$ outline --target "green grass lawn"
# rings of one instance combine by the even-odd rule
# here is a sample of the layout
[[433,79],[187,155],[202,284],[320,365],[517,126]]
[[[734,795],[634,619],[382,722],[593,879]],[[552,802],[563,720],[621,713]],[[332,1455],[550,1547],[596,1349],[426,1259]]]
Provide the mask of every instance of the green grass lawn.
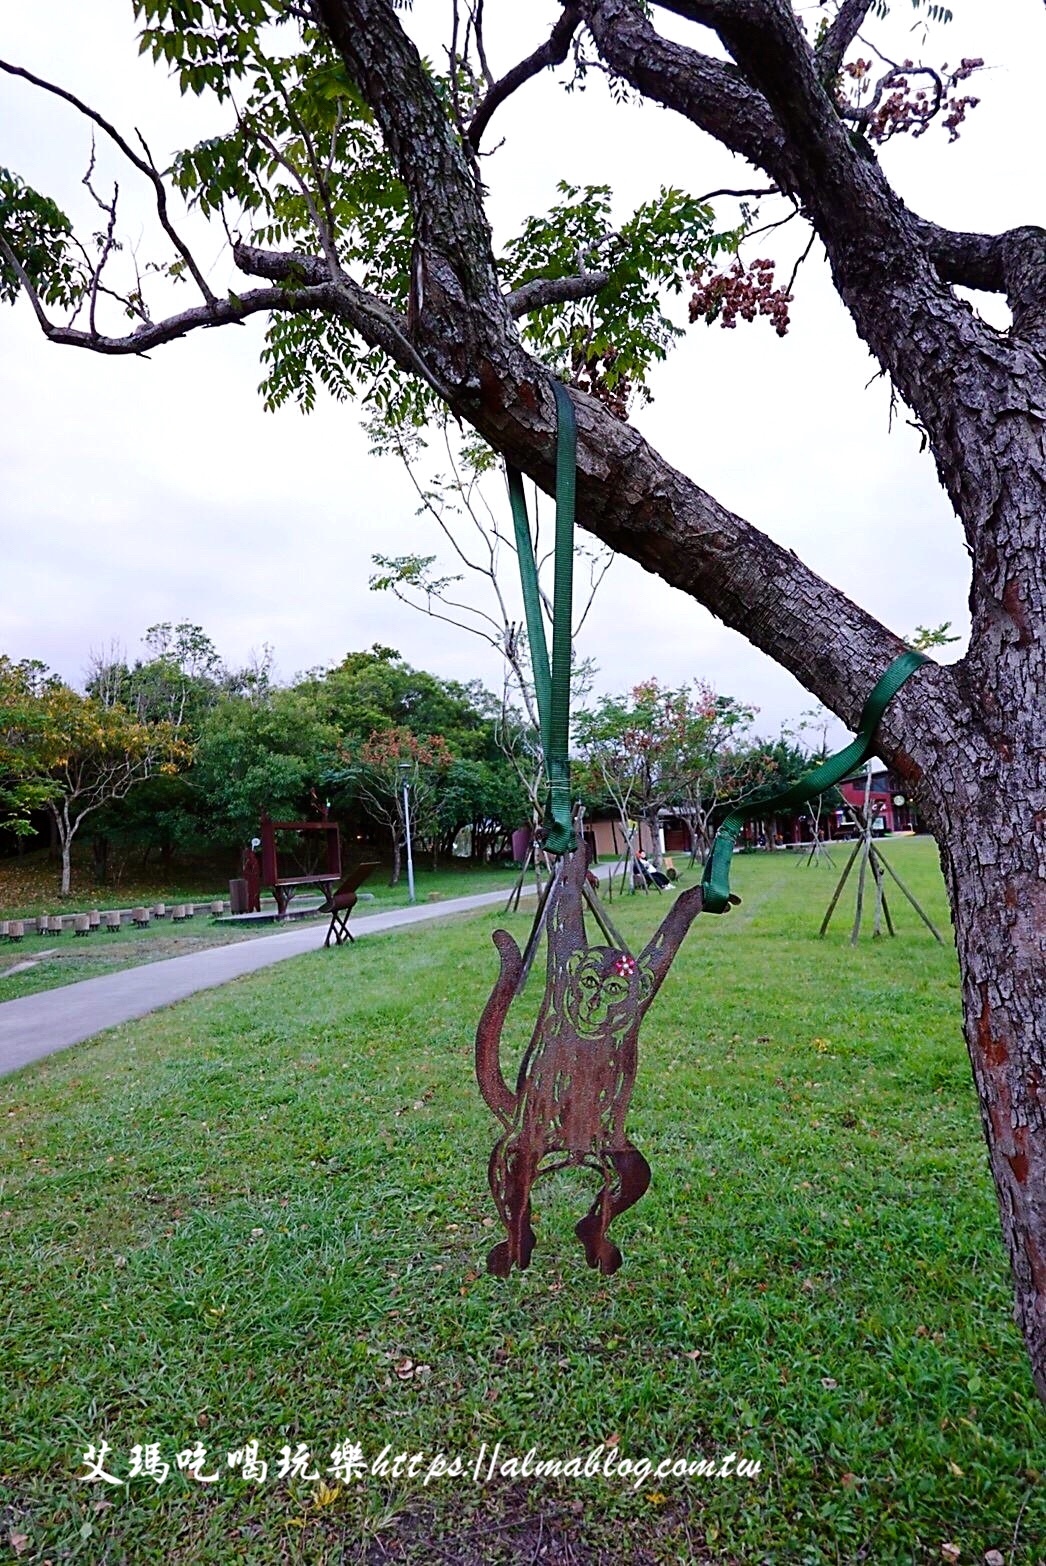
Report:
[[[140,964],[190,954],[212,945],[271,935],[290,926],[283,924],[237,925],[216,923],[202,907],[221,893],[201,894],[161,885],[141,900],[150,905],[163,900],[169,908],[178,902],[195,901],[198,911],[191,921],[175,925],[170,918],[155,920],[143,931],[127,924],[118,931],[99,930],[85,939],[65,930],[61,935],[28,933],[17,943],[0,936],[0,1003]],[[519,873],[512,868],[456,865],[436,870],[418,868],[415,879],[416,902],[425,904],[504,888],[507,895]],[[82,908],[129,907],[138,899],[103,891],[100,900],[37,898],[18,908],[3,905],[4,875],[0,867],[0,908],[6,918],[30,918],[39,913],[66,914]],[[405,873],[397,887],[388,886],[388,868],[381,865],[365,884],[356,916],[409,905],[409,890]],[[275,909],[272,897],[262,896],[262,909]],[[330,914],[317,913],[311,917],[326,924]],[[304,888],[301,901],[316,895],[313,889]]]
[[[99,885],[92,880],[86,853],[74,855],[73,887],[68,899],[59,897],[59,870],[42,849],[22,856],[0,860],[0,918],[28,919],[41,914],[66,914],[100,908],[127,908],[138,904],[202,902],[229,898],[229,878],[235,871],[231,857],[192,865],[177,864],[165,872],[159,864],[126,867],[114,885]],[[476,866],[467,861],[451,861],[433,870],[425,859],[414,866],[418,901],[462,895],[492,887],[512,887],[519,872],[513,868]],[[408,903],[407,871],[404,863],[399,884],[393,888],[388,885],[391,867],[382,862],[364,887],[386,907]],[[344,861],[346,867],[378,857],[378,851],[354,842],[346,846]],[[313,895],[309,888],[303,888],[302,896]]]
[[[814,938],[835,877],[784,855],[738,859],[733,879],[745,902],[724,919],[699,918],[646,1023],[630,1128],[655,1172],[651,1192],[613,1227],[626,1263],[611,1280],[589,1272],[571,1229],[592,1198],[592,1177],[562,1174],[537,1187],[538,1248],[528,1272],[499,1282],[483,1270],[495,1232],[485,1170],[495,1128],[472,1079],[473,1027],[495,975],[494,912],[317,952],[107,1034],[0,1082],[2,1375],[0,1536],[23,1561],[132,1563],[547,1562],[895,1563],[1002,1560],[1029,1566],[1046,1557],[1046,1423],[1011,1316],[1010,1289],[958,1016],[954,957],[898,904],[899,938],[849,947],[845,922]],[[499,1478],[477,1485],[471,1464],[497,1441],[501,1458],[568,1459],[596,1448],[653,1463],[735,1453],[762,1463],[758,1478]],[[463,1462],[460,1478],[327,1475],[333,1447],[356,1442],[369,1463],[388,1451]],[[120,1488],[78,1481],[83,1452],[107,1441],[109,1471],[126,1478],[132,1447],[156,1444],[173,1472],[161,1486],[143,1476]],[[885,850],[944,928],[948,917],[931,844],[902,842]],[[254,1439],[264,1459],[305,1445],[321,1478],[246,1479],[226,1458]],[[614,901],[615,917],[641,942],[669,904],[655,895]],[[513,1064],[524,1046],[541,985],[533,979],[508,1030]],[[176,1471],[175,1454],[203,1445],[213,1485]]]

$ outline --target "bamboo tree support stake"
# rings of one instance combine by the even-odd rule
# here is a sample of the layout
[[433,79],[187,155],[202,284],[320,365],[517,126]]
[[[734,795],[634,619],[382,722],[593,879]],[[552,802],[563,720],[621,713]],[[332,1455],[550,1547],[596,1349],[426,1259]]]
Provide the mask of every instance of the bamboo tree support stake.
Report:
[[880,909],[885,922],[888,934],[893,938],[896,934],[886,897],[883,870],[884,861],[876,847],[872,846],[870,850],[870,859],[872,871],[876,881],[876,918],[875,933],[877,937],[881,935],[879,920]]
[[[536,839],[532,837],[517,880],[511,892],[504,913],[518,910],[528,871],[533,868],[536,893],[540,899],[543,894],[544,886],[541,863],[539,856],[540,852]],[[545,870],[547,875],[552,874],[546,862]]]
[[863,913],[863,900],[865,881],[868,864],[868,842],[866,837],[862,842],[859,868],[855,917],[850,939],[851,945],[856,945],[859,937]]
[[797,859],[797,865],[816,866],[823,860],[834,869],[834,862],[828,843],[821,830],[821,821],[823,800],[819,797],[815,804],[812,815],[812,826],[813,836],[809,853],[805,857],[801,856]]
[[[855,917],[851,938],[851,945],[856,945],[859,938],[863,912],[863,895],[872,844],[871,828],[870,800],[872,769],[870,760],[865,767],[865,790],[863,810],[856,815],[860,823],[862,835],[862,850],[860,862]],[[874,934],[878,934],[878,920],[876,919]]]
[[856,858],[862,847],[860,838],[855,844],[831,899],[820,928],[819,933],[820,938],[825,935],[832,916],[838,903]]
[[[857,857],[862,856],[860,883],[858,893],[858,913],[850,943],[855,944],[860,924],[863,882],[866,866],[870,863],[877,890],[877,911],[879,896],[888,933],[892,936],[897,934],[888,905],[883,877],[883,872],[889,875],[938,942],[945,945],[943,937],[925,911],[875,843],[870,839],[870,822],[862,819],[859,811],[849,811],[851,817],[862,832],[854,846],[827,909],[818,933],[820,938],[825,935]],[[877,925],[876,934],[882,934]]]
[[911,892],[887,860],[876,850],[874,851],[882,866],[897,884],[903,894],[940,944],[945,944],[943,937]]

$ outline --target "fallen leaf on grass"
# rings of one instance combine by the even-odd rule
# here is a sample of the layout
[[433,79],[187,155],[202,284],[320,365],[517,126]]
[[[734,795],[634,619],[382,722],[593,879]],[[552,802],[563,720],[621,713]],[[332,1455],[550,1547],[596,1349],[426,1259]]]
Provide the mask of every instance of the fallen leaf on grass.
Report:
[[959,1547],[953,1543],[946,1542],[941,1544],[940,1552],[943,1559],[950,1562],[958,1562],[961,1556],[961,1551]]
[[17,1556],[22,1555],[29,1546],[31,1542],[29,1536],[22,1533],[11,1530],[9,1533],[9,1543],[12,1549]]

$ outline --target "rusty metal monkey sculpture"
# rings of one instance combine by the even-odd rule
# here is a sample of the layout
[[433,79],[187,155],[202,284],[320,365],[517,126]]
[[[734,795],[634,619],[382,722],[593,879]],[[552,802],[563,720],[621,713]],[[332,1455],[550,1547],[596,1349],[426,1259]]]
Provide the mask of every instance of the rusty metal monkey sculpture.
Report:
[[492,935],[501,959],[500,974],[481,1017],[476,1036],[476,1072],[483,1098],[505,1128],[490,1158],[489,1179],[494,1200],[509,1235],[488,1253],[488,1271],[506,1277],[514,1265],[526,1269],[536,1241],[531,1224],[531,1189],[538,1176],[564,1166],[588,1166],[601,1176],[601,1188],[589,1212],[575,1226],[589,1266],[609,1275],[621,1265],[621,1253],[605,1233],[611,1221],[641,1198],[650,1183],[650,1166],[625,1133],[625,1120],[635,1080],[639,1026],[703,901],[700,887],[680,895],[639,958],[612,946],[591,947],[586,938],[583,907],[587,857],[583,846],[560,859],[546,909],[548,952],[546,989],[531,1041],[522,1060],[515,1093],[510,1090],[500,1068],[499,1047],[506,1016],[523,974],[523,958],[513,937],[501,929]]

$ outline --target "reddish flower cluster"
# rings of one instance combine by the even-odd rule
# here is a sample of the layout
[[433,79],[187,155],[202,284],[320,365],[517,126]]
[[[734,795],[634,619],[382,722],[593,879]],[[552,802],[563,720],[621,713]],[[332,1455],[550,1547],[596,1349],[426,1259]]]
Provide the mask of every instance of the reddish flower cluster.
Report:
[[[943,124],[951,141],[958,139],[959,131],[968,111],[978,105],[980,99],[971,95],[961,95],[954,90],[985,64],[982,58],[964,57],[957,68],[946,75],[924,67],[918,67],[909,59],[887,75],[879,85],[879,92],[885,94],[876,97],[862,128],[869,142],[881,144],[896,135],[910,133],[914,138],[923,135],[937,116],[944,110]],[[862,83],[872,69],[870,60],[858,59],[844,65],[843,74],[858,83]]]
[[843,73],[856,81],[862,80],[871,70],[872,62],[864,59],[859,59],[847,63],[843,68]]
[[[970,95],[960,96],[954,94],[946,100],[945,107],[948,111],[942,123],[948,131],[950,141],[958,140],[959,128],[964,121],[968,110],[977,106],[981,99]],[[957,69],[951,75],[949,85],[954,88],[959,82],[964,81],[985,63],[982,58],[964,58]]]
[[444,769],[449,766],[453,758],[445,740],[440,736],[417,737],[410,730],[403,727],[391,727],[381,731],[374,731],[360,748],[358,758],[362,765],[376,770],[385,769],[396,770],[402,763],[413,763],[418,766]]
[[925,133],[940,106],[939,93],[923,86],[915,88],[909,78],[899,74],[896,86],[883,97],[864,127],[866,137],[870,142],[882,144],[895,135],[911,132],[914,138]]
[[692,322],[702,317],[710,324],[718,318],[724,328],[735,328],[738,318],[751,322],[759,315],[767,317],[772,323],[779,336],[785,336],[790,325],[789,308],[792,296],[787,290],[774,288],[774,261],[765,259],[756,260],[747,267],[737,256],[728,272],[715,272],[707,262],[690,278],[695,290],[690,303],[689,314]]

